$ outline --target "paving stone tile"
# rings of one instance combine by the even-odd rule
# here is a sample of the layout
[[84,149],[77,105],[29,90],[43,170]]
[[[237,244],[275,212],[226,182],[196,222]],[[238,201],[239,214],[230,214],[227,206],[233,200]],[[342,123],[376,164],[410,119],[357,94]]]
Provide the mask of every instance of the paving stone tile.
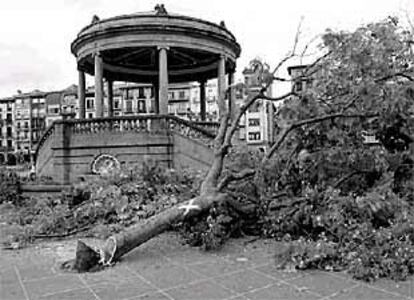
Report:
[[82,279],[89,285],[93,285],[107,283],[113,283],[117,284],[121,283],[130,278],[135,276],[133,272],[125,266],[119,264],[114,266],[98,272],[81,274]]
[[37,265],[32,265],[28,266],[16,266],[19,271],[22,281],[37,280],[43,278],[53,277],[57,275],[56,274],[53,268],[49,267],[44,267]]
[[9,269],[4,269],[0,270],[0,286],[2,286],[6,284],[11,284],[20,282],[14,268],[7,268]]
[[295,288],[286,284],[280,283],[276,283],[268,287],[250,292],[244,295],[250,299],[258,299],[265,300],[269,299],[276,300],[296,300],[307,299],[305,300],[319,299],[320,297],[305,290],[303,291]]
[[92,300],[96,300],[95,296],[94,295],[89,289],[85,288],[81,289],[78,289],[65,292],[62,293],[50,294],[41,297],[38,299],[45,300]]
[[109,300],[129,298],[138,297],[138,296],[156,291],[157,290],[142,280],[138,278],[129,278],[119,283],[107,283],[100,285],[95,285],[90,287],[98,296],[101,300]]
[[167,296],[161,293],[157,292],[156,293],[152,293],[143,295],[136,298],[127,299],[130,300],[171,300]]
[[404,281],[396,282],[392,280],[388,280],[382,279],[378,280],[373,283],[372,282],[372,286],[389,291],[395,293],[413,298],[414,298],[414,278],[410,278],[406,281]]
[[225,300],[249,300],[249,298],[243,295],[239,295],[237,296],[228,298]]
[[120,263],[120,265],[129,266],[127,267],[136,271],[143,271],[148,270],[148,271],[156,269],[160,269],[167,265],[170,265],[174,262],[172,262],[159,253],[150,252],[147,251],[137,252],[133,253],[133,255],[129,255],[123,259]]
[[[0,262],[1,269],[0,271],[0,275],[2,271],[14,270],[15,265],[14,260],[15,259],[9,259],[8,255],[7,257],[6,255]],[[0,256],[4,254],[6,252],[0,251]]]
[[216,278],[213,280],[221,285],[225,286],[225,287],[238,293],[244,293],[254,289],[260,288],[269,285],[275,281],[267,277],[251,270],[244,270],[237,273],[231,274]]
[[228,273],[234,272],[243,268],[243,266],[239,264],[234,262],[230,262],[219,258],[213,258],[208,261],[201,263],[189,265],[186,267],[198,273],[209,277],[213,277],[227,274]]
[[3,283],[3,281],[0,285],[0,299],[5,300],[22,300],[26,299],[24,292],[19,282],[17,281],[13,283]]
[[393,295],[388,293],[376,290],[366,286],[359,286],[352,289],[343,292],[339,292],[339,293],[333,296],[329,297],[329,300],[398,300],[407,299],[406,297]]
[[23,267],[30,266],[36,266],[36,265],[29,256],[28,256],[24,254],[19,255],[18,253],[13,253],[9,255],[7,255],[8,259],[8,260],[7,264],[10,266],[19,266]]
[[224,259],[231,262],[239,264],[241,267],[246,268],[251,268],[256,266],[260,266],[265,264],[274,265],[274,259],[268,256],[261,255],[259,254],[255,255],[251,253],[246,253],[240,252],[242,253],[238,253],[229,255],[222,257]]
[[66,275],[60,275],[53,277],[36,280],[29,281],[24,283],[29,295],[30,299],[37,299],[42,296],[46,294],[58,293],[63,292],[70,290],[79,288],[84,287],[81,281],[77,275],[71,274]]
[[255,268],[258,272],[261,272],[271,276],[279,280],[289,280],[302,277],[306,275],[306,273],[301,271],[290,272],[277,269],[275,265],[273,264],[269,264],[267,265]]
[[212,258],[213,254],[209,252],[202,251],[196,248],[188,248],[190,249],[185,249],[182,251],[167,253],[165,255],[167,258],[177,264],[196,264],[200,263],[207,262]]
[[211,300],[218,299],[224,299],[230,297],[233,293],[226,289],[211,281],[203,281],[205,282],[194,283],[189,285],[185,287],[181,287],[166,291],[170,295],[175,299],[183,299],[181,300],[190,299],[207,299]]
[[187,284],[203,278],[202,276],[188,270],[179,266],[173,265],[169,265],[160,269],[144,271],[144,270],[139,271],[140,275],[142,276],[156,286],[162,289],[171,288],[178,285]]
[[317,293],[323,296],[327,296],[332,294],[338,291],[346,289],[355,286],[355,282],[341,278],[332,276],[327,272],[322,272],[316,271],[314,272],[308,272],[305,276],[298,278],[290,280],[289,279],[289,283],[294,285],[300,288],[306,288],[313,292]]

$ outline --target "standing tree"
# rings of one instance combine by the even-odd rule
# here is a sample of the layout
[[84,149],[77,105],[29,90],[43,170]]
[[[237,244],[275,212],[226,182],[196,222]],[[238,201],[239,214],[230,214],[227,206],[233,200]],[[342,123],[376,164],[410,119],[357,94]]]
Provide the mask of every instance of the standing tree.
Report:
[[[288,80],[275,76],[290,59],[306,54],[307,45],[300,54],[298,47],[300,29],[298,29],[292,50],[271,70],[256,59],[249,66],[256,75],[257,82],[261,88],[254,92],[248,91],[248,96],[240,107],[235,107],[236,111],[230,112],[224,97],[218,99],[220,125],[214,143],[214,160],[201,186],[197,197],[168,209],[125,231],[109,238],[99,254],[80,243],[72,268],[85,271],[97,264],[108,265],[138,246],[164,231],[172,225],[186,220],[210,208],[213,203],[227,201],[230,197],[228,187],[238,181],[247,178],[253,178],[257,185],[260,202],[271,202],[281,194],[293,197],[304,196],[309,189],[342,188],[357,178],[364,178],[369,186],[373,186],[385,171],[390,171],[381,152],[373,151],[363,143],[362,131],[374,131],[387,152],[396,154],[401,161],[412,140],[414,89],[414,62],[412,33],[401,28],[395,18],[364,26],[353,32],[334,32],[329,30],[321,36],[320,57],[311,64],[304,67],[299,75]],[[223,171],[240,119],[252,104],[261,99],[277,102],[285,102],[275,117],[278,133],[273,144],[255,168],[242,169],[238,172]],[[269,97],[266,92],[275,81],[291,81],[295,82],[308,81],[313,87],[299,93],[294,90],[278,97]],[[240,86],[229,86],[228,92]],[[225,78],[219,79],[223,84]],[[369,161],[376,162],[374,166]]]

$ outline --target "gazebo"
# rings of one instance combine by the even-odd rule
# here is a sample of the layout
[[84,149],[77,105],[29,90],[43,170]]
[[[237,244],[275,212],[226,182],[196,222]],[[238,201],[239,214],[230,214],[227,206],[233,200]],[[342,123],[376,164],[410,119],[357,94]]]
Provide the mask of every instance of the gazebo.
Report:
[[103,80],[107,80],[108,116],[113,117],[113,81],[120,81],[150,83],[155,87],[155,113],[164,115],[168,113],[168,83],[196,81],[200,83],[200,105],[201,119],[205,120],[206,113],[205,84],[208,79],[218,78],[218,96],[221,97],[225,91],[226,79],[226,73],[230,84],[233,80],[237,58],[239,57],[241,49],[234,36],[226,27],[223,21],[218,24],[191,17],[168,13],[163,5],[156,5],[155,11],[118,16],[102,20],[94,16],[91,24],[81,30],[71,45],[71,51],[76,56],[79,75],[79,115],[80,119],[85,119],[85,72],[95,76],[95,92],[96,114],[98,118],[103,116],[104,87]]

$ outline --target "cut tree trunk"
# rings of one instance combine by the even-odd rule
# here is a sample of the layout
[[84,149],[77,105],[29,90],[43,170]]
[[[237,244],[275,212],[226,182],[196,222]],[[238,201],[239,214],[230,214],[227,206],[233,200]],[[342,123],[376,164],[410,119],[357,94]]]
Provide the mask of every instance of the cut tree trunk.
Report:
[[[100,265],[102,266],[109,265],[119,260],[122,256],[154,237],[168,229],[172,225],[177,224],[183,221],[187,218],[197,215],[209,209],[213,203],[225,201],[228,196],[224,193],[217,193],[214,192],[201,195],[183,203],[178,204],[146,220],[142,223],[135,225],[123,232],[117,234],[108,238],[102,249],[96,250],[90,248],[89,251],[85,249],[86,245],[79,241],[78,243],[82,243],[81,247],[78,246],[75,259],[62,264],[62,268],[72,271],[83,272],[94,270]],[[94,265],[85,255],[91,256],[91,251],[99,252],[100,260],[94,260]]]

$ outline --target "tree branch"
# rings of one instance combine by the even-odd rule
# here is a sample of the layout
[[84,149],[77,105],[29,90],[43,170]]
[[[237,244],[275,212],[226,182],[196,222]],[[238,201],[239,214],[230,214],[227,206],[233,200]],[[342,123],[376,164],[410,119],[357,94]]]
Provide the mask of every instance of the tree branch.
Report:
[[296,93],[291,91],[281,96],[277,97],[270,97],[263,94],[262,93],[260,99],[263,99],[276,102],[284,100],[289,97],[292,96],[299,96]]
[[255,175],[256,171],[253,169],[245,169],[240,172],[236,173],[231,173],[226,176],[219,182],[218,186],[218,190],[221,190],[227,186],[230,182],[238,180],[241,180],[252,176]]
[[414,80],[414,78],[411,76],[402,72],[396,72],[398,73],[391,74],[380,78],[375,80],[376,83],[383,82],[381,81],[386,81],[395,77],[402,77],[409,80],[409,81],[413,82]]
[[270,149],[265,157],[264,157],[262,162],[264,163],[271,158],[275,151],[279,149],[282,144],[291,131],[295,130],[295,129],[303,126],[317,123],[332,119],[339,118],[369,118],[374,117],[378,115],[377,113],[365,113],[347,114],[340,112],[341,113],[336,113],[318,117],[311,118],[299,121],[293,124],[288,127],[281,133],[276,141]]

